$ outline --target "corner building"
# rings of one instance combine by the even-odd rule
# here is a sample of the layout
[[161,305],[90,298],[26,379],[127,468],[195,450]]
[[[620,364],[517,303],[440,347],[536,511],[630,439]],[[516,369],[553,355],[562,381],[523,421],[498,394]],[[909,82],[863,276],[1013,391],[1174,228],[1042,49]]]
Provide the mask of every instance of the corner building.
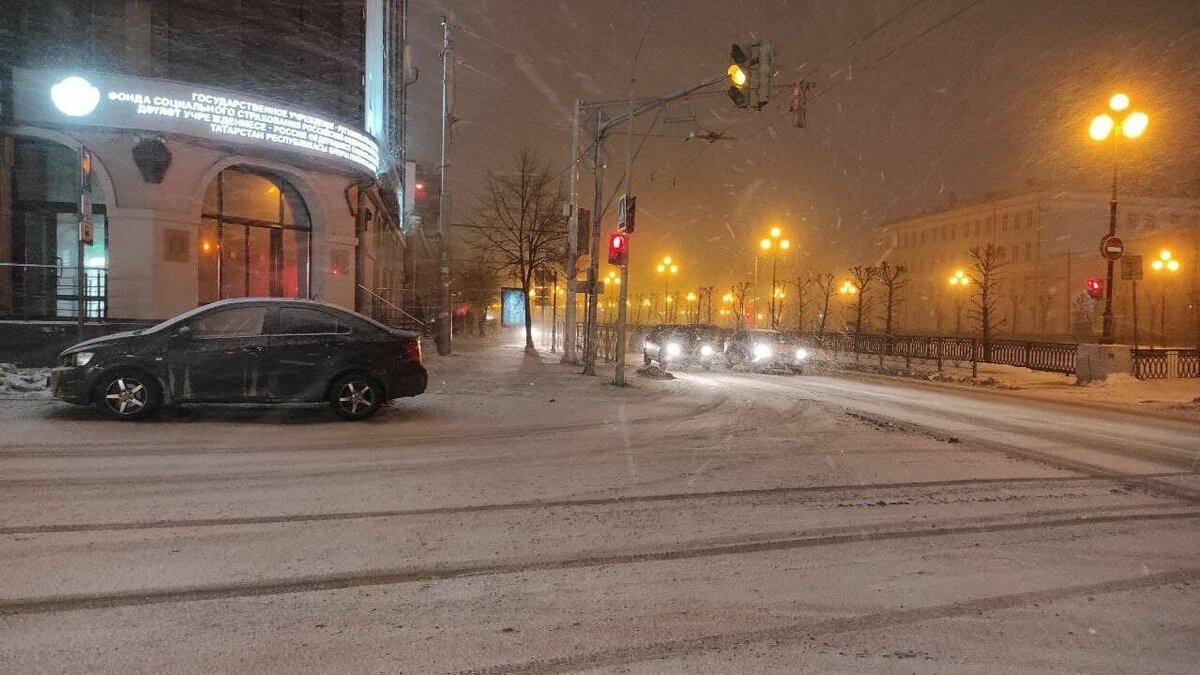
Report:
[[[377,175],[380,160],[377,142],[363,130],[364,2],[351,0],[314,3],[255,1],[66,0],[47,3],[9,0],[8,33],[0,40],[0,320],[73,322],[82,310],[91,323],[154,322],[218,299],[249,296],[314,298],[361,311],[375,289],[401,287],[404,238]],[[78,250],[80,200],[91,199],[92,243]],[[90,160],[90,196],[80,165]]]

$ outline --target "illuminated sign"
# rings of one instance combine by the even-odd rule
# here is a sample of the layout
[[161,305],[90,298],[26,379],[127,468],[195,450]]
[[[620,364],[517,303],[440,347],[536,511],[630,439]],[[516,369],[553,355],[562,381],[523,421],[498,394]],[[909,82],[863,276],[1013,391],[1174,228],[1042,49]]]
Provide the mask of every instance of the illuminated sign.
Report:
[[13,100],[14,120],[23,123],[42,123],[153,131],[288,151],[325,159],[333,158],[377,172],[379,163],[379,150],[374,140],[362,132],[322,117],[249,96],[197,85],[112,74],[32,70],[13,68]]
[[501,288],[501,302],[502,306],[501,323],[502,327],[517,326],[523,326],[525,322],[525,295],[521,288],[507,288]]

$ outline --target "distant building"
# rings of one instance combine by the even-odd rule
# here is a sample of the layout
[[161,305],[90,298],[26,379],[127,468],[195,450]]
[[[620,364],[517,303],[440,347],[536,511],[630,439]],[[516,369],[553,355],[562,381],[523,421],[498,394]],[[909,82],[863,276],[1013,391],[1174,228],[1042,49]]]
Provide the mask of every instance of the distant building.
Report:
[[[976,322],[970,318],[972,289],[963,290],[947,281],[957,270],[970,271],[969,248],[993,244],[1004,262],[1000,312],[1005,324],[1000,332],[1024,336],[1088,337],[1098,332],[1104,303],[1092,303],[1084,288],[1088,277],[1106,278],[1106,266],[1099,252],[1100,238],[1108,232],[1110,195],[1100,193],[1032,192],[995,198],[878,225],[874,228],[880,259],[907,268],[909,281],[898,316],[902,332],[952,334],[956,330],[961,302],[963,333],[974,331]],[[1141,342],[1163,341],[1163,300],[1166,308],[1165,334],[1170,342],[1188,344],[1196,340],[1198,312],[1197,267],[1200,262],[1200,200],[1192,199],[1119,196],[1118,234],[1125,242],[1127,254],[1144,255],[1144,278],[1139,286],[1139,330]],[[1133,339],[1132,283],[1121,280],[1119,262],[1115,273],[1114,310],[1119,340]],[[1152,271],[1151,260],[1166,248],[1182,263],[1178,273]]]
[[[81,310],[89,320],[158,320],[221,298],[245,296],[311,297],[370,312],[389,304],[376,298],[374,289],[403,287],[404,239],[394,191],[382,187],[379,139],[363,113],[371,108],[364,62],[369,25],[366,0],[283,1],[261,0],[6,0],[0,28],[0,319],[72,320]],[[81,152],[90,153],[94,239],[79,256],[77,245]],[[76,287],[81,269],[86,283],[82,310]]]

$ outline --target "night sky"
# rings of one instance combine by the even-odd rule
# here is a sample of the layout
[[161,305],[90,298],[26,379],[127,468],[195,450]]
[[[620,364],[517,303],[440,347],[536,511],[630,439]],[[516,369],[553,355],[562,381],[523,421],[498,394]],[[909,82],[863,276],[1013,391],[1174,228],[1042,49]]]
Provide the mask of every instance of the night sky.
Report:
[[[465,221],[488,171],[505,169],[522,144],[534,149],[558,172],[568,165],[572,101],[626,98],[632,54],[652,13],[637,71],[639,95],[660,94],[700,82],[725,71],[730,43],[769,38],[776,45],[777,84],[803,79],[815,82],[805,130],[792,128],[787,95],[781,91],[761,113],[738,109],[720,92],[669,107],[652,129],[644,117],[636,130],[650,133],[634,170],[640,224],[630,264],[636,291],[649,291],[651,261],[670,253],[682,261],[681,283],[726,285],[752,270],[755,243],[770,224],[780,224],[799,247],[789,258],[787,274],[841,270],[847,262],[871,262],[870,225],[889,219],[1030,187],[1103,192],[1110,181],[1111,159],[1086,136],[1087,123],[1119,88],[1152,117],[1148,134],[1129,148],[1123,168],[1127,190],[1143,194],[1200,197],[1200,1],[1047,0],[729,1],[701,0],[461,0],[413,2],[410,35],[421,79],[410,91],[410,158],[434,169],[438,139],[440,15],[446,13],[455,27],[454,131],[451,155],[455,223]],[[612,190],[625,165],[624,132],[608,143],[607,187]],[[687,136],[708,131],[725,132],[732,140],[710,143]],[[580,202],[590,204],[590,174],[584,172]]]

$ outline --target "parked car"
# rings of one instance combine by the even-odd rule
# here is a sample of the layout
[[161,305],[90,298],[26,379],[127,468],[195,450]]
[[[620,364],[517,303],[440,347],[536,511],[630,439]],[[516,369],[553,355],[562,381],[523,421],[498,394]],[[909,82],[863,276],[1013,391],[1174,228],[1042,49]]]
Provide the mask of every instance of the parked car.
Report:
[[108,417],[131,420],[147,417],[164,405],[191,403],[302,403],[328,402],[339,417],[356,421],[372,415],[386,400],[423,394],[428,376],[421,362],[419,336],[414,332],[392,329],[359,314],[325,303],[291,299],[249,298],[215,302],[146,329],[115,334],[82,342],[63,351],[51,373],[51,390],[56,397],[75,404],[93,404]]
[[662,325],[651,328],[647,333],[643,346],[643,360],[647,366],[656,360],[664,369],[669,364],[693,364],[701,366],[707,370],[711,368],[713,363],[720,358],[722,347],[722,332],[718,327],[704,324],[692,325]]
[[796,344],[789,334],[774,330],[743,328],[734,332],[725,343],[724,352],[726,362],[729,367],[744,365],[757,370],[768,370],[774,368],[783,368],[798,374],[802,372],[809,358],[809,350]]

